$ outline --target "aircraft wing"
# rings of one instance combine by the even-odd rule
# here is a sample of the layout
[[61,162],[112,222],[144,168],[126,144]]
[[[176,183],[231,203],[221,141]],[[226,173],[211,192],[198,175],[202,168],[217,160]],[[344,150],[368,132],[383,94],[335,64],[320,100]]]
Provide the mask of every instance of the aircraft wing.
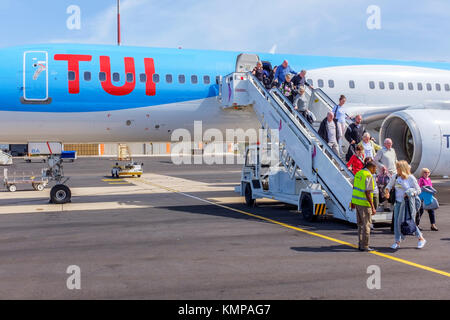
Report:
[[378,105],[356,104],[350,104],[346,105],[346,112],[351,118],[359,114],[362,115],[364,123],[370,123],[383,120],[392,113],[408,109],[437,109],[450,110],[450,101],[431,101],[424,104],[412,105]]

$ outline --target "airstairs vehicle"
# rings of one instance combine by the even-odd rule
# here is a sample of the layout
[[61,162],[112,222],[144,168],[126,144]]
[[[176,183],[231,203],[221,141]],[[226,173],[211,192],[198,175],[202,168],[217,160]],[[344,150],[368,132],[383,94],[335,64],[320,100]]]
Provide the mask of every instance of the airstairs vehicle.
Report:
[[[223,108],[252,107],[262,127],[268,134],[267,139],[279,154],[279,162],[264,163],[264,146],[249,146],[246,151],[240,186],[236,189],[245,199],[247,204],[252,205],[257,198],[268,198],[295,205],[305,218],[310,221],[329,215],[337,219],[356,224],[356,212],[350,208],[354,175],[342,160],[319,135],[316,129],[317,123],[311,125],[301,114],[296,112],[293,106],[278,89],[273,88],[269,90],[252,75],[251,71],[259,59],[256,55],[240,54],[237,60],[236,71],[222,78],[219,84],[219,100]],[[336,105],[322,90],[305,87],[309,109],[319,121]],[[391,221],[392,213],[382,211],[371,217],[374,223]],[[275,129],[278,137],[272,136]]]

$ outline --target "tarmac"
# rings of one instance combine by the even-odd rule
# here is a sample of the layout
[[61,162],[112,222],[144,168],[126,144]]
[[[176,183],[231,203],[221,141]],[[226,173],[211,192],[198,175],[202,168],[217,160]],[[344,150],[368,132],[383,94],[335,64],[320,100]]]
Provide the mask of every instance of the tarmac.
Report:
[[[357,230],[351,225],[330,218],[319,222],[306,222],[294,207],[271,200],[258,200],[255,207],[249,208],[234,190],[239,183],[242,165],[174,165],[169,157],[147,157],[134,160],[144,163],[144,175],[140,178],[110,179],[110,169],[115,160],[104,158],[82,158],[63,166],[73,195],[71,203],[63,205],[48,204],[50,187],[41,192],[32,190],[31,186],[20,186],[16,193],[0,190],[0,299],[249,299],[253,300],[276,299],[450,299],[450,179],[433,179],[441,206],[437,212],[438,233],[431,231],[426,212],[422,218],[421,224],[427,243],[424,249],[417,249],[417,239],[410,235],[397,251],[389,249],[394,240],[388,225],[377,225],[372,233],[370,243],[377,251],[368,253],[356,251]],[[38,174],[43,165],[39,163],[28,164],[16,158],[10,171]],[[81,289],[68,289],[68,266],[79,266]],[[379,282],[374,280],[373,275],[379,275]]]

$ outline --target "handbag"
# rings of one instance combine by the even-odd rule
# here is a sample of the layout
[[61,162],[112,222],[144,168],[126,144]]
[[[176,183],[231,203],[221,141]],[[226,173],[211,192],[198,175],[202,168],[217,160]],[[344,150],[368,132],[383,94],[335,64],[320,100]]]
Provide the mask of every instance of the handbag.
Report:
[[[389,202],[391,204],[395,204],[396,198],[395,183],[394,185],[391,189],[389,195],[388,203]],[[395,175],[390,178],[395,180],[397,177],[397,175]]]
[[431,203],[427,205],[424,204],[423,209],[426,210],[435,210],[439,208],[439,203],[437,199],[433,196],[432,199]]
[[391,187],[393,188],[390,190],[388,202],[391,204],[395,204],[396,198],[396,194],[395,187]]
[[411,212],[409,203],[409,199],[406,198],[404,201],[405,201],[405,215],[404,220],[401,225],[401,233],[404,235],[413,235],[416,231],[416,226],[415,222],[412,218],[411,216]]

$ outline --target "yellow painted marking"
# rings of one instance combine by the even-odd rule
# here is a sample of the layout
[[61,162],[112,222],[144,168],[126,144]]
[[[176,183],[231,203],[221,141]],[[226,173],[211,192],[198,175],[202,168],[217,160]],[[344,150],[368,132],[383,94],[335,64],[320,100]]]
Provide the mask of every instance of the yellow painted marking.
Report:
[[[354,248],[358,248],[356,245],[334,238],[314,232],[303,229],[264,217],[247,212],[221,204],[215,203],[192,195],[167,187],[153,183],[143,179],[136,179],[141,182],[150,185],[175,193],[181,194],[185,196],[205,202],[226,209],[265,221],[287,228],[327,240]],[[377,251],[372,251],[368,253],[411,266],[445,276],[450,278],[450,273],[437,269],[416,263],[403,259],[399,258],[386,254],[381,253]]]
[[125,180],[119,179],[102,179],[102,181],[107,182],[118,182],[123,181]]
[[118,185],[131,184],[128,182],[111,182],[108,184],[113,185]]

